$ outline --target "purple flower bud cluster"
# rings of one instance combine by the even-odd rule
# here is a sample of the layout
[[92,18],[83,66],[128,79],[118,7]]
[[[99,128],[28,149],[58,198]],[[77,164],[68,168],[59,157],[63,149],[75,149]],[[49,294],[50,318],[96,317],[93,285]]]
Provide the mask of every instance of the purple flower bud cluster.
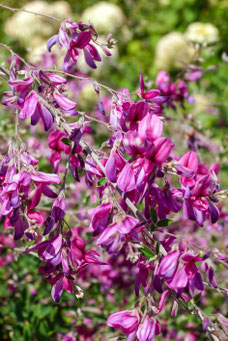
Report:
[[[52,36],[48,41],[47,44],[48,51],[50,52],[53,46],[58,43],[60,50],[63,46],[67,51],[64,59],[63,66],[63,71],[70,71],[74,65],[78,60],[80,53],[83,52],[85,61],[88,66],[94,69],[97,67],[95,62],[101,62],[101,57],[96,47],[94,46],[98,43],[96,42],[98,35],[92,24],[86,25],[81,22],[76,23],[69,20],[65,20],[62,24],[57,35]],[[99,44],[106,55],[110,56],[111,54],[108,49],[104,45],[106,44]]]

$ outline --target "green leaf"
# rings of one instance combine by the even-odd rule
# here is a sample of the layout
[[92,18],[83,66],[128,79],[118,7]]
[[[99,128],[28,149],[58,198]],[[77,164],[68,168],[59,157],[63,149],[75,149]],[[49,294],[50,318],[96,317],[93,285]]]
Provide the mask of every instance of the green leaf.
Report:
[[172,220],[170,219],[161,219],[157,224],[158,227],[164,227],[169,226],[172,222]]
[[107,181],[108,180],[104,177],[102,177],[98,182],[97,187],[100,187],[104,185]]
[[145,246],[144,247],[139,249],[139,250],[145,257],[149,258],[153,258],[155,255],[149,247]]
[[61,143],[62,142],[66,145],[67,145],[71,146],[71,142],[72,143],[70,139],[66,138],[62,138],[64,139],[61,139]]
[[188,302],[188,309],[193,310],[194,308],[194,306],[192,302],[190,302],[192,301]]
[[197,261],[199,262],[195,262],[196,267],[197,266],[200,266],[202,262],[203,261]]
[[154,223],[155,224],[156,224],[158,217],[157,218],[157,213],[154,207],[151,207],[151,216]]
[[151,224],[150,227],[150,229],[153,233],[155,230],[155,225]]
[[201,293],[200,293],[194,297],[194,301],[196,302],[200,300],[201,296]]
[[159,254],[160,250],[160,245],[157,241],[156,244],[155,249],[157,256]]

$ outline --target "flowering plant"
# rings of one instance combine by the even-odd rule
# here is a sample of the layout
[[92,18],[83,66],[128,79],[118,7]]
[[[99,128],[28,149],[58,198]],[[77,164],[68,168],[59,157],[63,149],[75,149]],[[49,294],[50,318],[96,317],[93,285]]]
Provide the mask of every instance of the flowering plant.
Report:
[[[50,284],[53,302],[60,303],[64,290],[77,299],[81,299],[94,280],[98,282],[104,297],[114,302],[114,291],[126,293],[128,288],[132,290],[131,300],[125,296],[123,305],[106,314],[107,322],[90,328],[83,324],[72,329],[63,340],[98,340],[103,333],[116,335],[111,327],[126,335],[127,340],[149,341],[158,338],[170,340],[175,337],[179,340],[184,340],[176,327],[179,310],[196,318],[186,326],[187,332],[194,339],[205,334],[212,340],[225,340],[227,335],[227,320],[222,311],[205,312],[203,308],[208,302],[208,287],[214,295],[227,295],[227,289],[220,286],[216,272],[218,266],[227,269],[227,254],[225,249],[214,248],[208,235],[202,242],[199,231],[217,231],[220,238],[226,231],[227,214],[221,201],[228,195],[220,185],[218,163],[207,164],[201,159],[200,148],[207,148],[201,138],[192,134],[188,141],[188,151],[179,151],[178,142],[169,129],[169,111],[175,112],[194,102],[190,92],[189,84],[203,77],[204,69],[197,58],[184,68],[177,79],[173,79],[166,71],[159,72],[153,89],[145,81],[143,75],[139,73],[139,88],[132,93],[127,89],[114,90],[80,73],[77,69],[77,62],[81,55],[88,67],[95,68],[102,58],[98,48],[109,57],[116,42],[110,35],[101,43],[92,23],[86,24],[69,20],[51,19],[60,22],[59,32],[47,41],[47,49],[50,54],[55,44],[65,53],[62,69],[46,68],[43,64],[31,65],[9,47],[1,43],[11,54],[6,67],[0,67],[1,75],[8,86],[2,97],[2,104],[15,122],[15,134],[5,147],[5,152],[0,165],[0,214],[3,225],[1,240],[2,249],[14,252],[38,257],[42,263],[38,270]],[[77,104],[75,94],[79,88],[78,81],[90,81],[98,100],[92,113],[80,111],[80,96]],[[23,125],[33,137],[33,142],[23,141],[19,131]],[[98,145],[99,130],[105,131],[105,139]],[[1,262],[4,267],[10,260],[3,254]],[[41,153],[34,156],[36,142]],[[109,95],[103,96],[100,89],[105,89]],[[185,132],[185,123],[179,130]],[[43,170],[41,162],[44,158],[45,166]],[[39,141],[39,136],[44,137],[45,141]],[[92,302],[98,304],[94,295]]]

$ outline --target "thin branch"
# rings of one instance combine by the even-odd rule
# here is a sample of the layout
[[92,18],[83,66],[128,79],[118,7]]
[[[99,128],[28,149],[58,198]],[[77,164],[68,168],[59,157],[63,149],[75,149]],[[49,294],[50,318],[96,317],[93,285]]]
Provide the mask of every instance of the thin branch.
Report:
[[[99,83],[92,78],[90,77],[86,77],[74,75],[70,73],[65,72],[60,70],[54,69],[45,69],[42,71],[47,72],[58,73],[75,79],[80,80],[85,80],[89,81],[93,83],[96,82],[96,84],[100,87],[104,88],[105,89],[113,95],[119,95],[123,97],[126,97],[126,94],[119,91],[113,89],[107,86],[100,83]],[[38,69],[37,71],[39,71]]]
[[66,165],[64,176],[62,185],[60,189],[59,193],[63,190],[64,192],[67,176],[68,172],[70,163],[70,159],[72,155],[74,147],[74,143],[72,143],[70,153],[69,153]]
[[[1,46],[8,50],[11,54],[12,55],[14,55],[18,57],[25,65],[31,69],[32,67],[32,65],[31,65],[26,61],[21,56],[16,53],[7,45],[3,43],[0,43],[0,47]],[[5,68],[4,70],[6,72],[8,73],[6,74],[9,74]],[[1,8],[1,4],[0,6]],[[3,68],[2,69],[3,71]]]
[[212,288],[222,294],[227,298],[228,298],[228,289],[220,287],[220,286],[215,287],[211,284],[205,281],[203,281],[203,284],[211,288]]
[[93,121],[103,125],[105,125],[105,127],[109,130],[113,131],[113,129],[112,129],[110,124],[106,122],[90,116],[84,112],[82,112],[78,111],[79,115],[80,115],[91,121]]
[[62,20],[52,16],[43,14],[24,9],[25,8],[14,8],[1,4],[0,3],[0,8],[3,8],[9,10],[13,12],[23,12],[35,15],[36,16],[38,16],[46,18],[60,22],[61,22],[66,18],[62,19]]
[[[201,321],[203,326],[205,319],[205,315],[199,307],[193,302],[192,303],[194,307],[194,311],[195,315],[197,315]],[[214,334],[215,330],[213,327],[214,326],[209,325],[207,331],[208,337],[209,335],[210,340],[217,341],[222,341],[218,336]]]

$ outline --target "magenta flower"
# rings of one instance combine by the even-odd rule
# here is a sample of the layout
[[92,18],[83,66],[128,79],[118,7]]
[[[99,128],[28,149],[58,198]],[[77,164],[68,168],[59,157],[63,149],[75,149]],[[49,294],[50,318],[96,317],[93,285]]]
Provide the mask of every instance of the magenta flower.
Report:
[[165,256],[164,256],[159,264],[157,271],[157,275],[165,279],[165,281],[170,282],[174,276],[178,267],[180,254],[179,253],[178,251],[174,251],[170,253],[169,253]]
[[46,241],[42,242],[27,250],[23,253],[28,253],[32,251],[38,250],[39,257],[46,262],[45,266],[40,268],[40,271],[46,276],[53,287],[52,290],[52,297],[58,303],[64,289],[70,293],[77,293],[78,288],[75,284],[74,275],[82,270],[90,264],[97,264],[102,265],[106,264],[98,260],[99,254],[94,250],[89,250],[85,251],[85,243],[82,238],[74,236],[70,239],[68,237],[64,238],[62,234],[58,231],[55,237]]
[[152,115],[149,113],[139,122],[138,131],[139,136],[143,141],[147,139],[151,141],[153,141],[161,137],[163,130],[163,124],[159,117],[154,114]]
[[145,92],[145,89],[143,77],[141,71],[140,73],[140,86],[141,94],[140,94],[142,98],[147,100],[151,100],[160,95],[160,90],[154,89],[148,90],[150,91]]
[[140,320],[140,312],[135,309],[131,310],[126,310],[115,313],[109,316],[106,323],[109,326],[114,328],[115,329],[121,329],[123,333],[128,335],[137,330]]
[[[13,226],[15,230],[15,234],[14,236],[16,240],[20,239],[29,226],[26,216],[34,221],[39,225],[43,225],[43,219],[38,212],[31,211],[39,204],[42,194],[51,198],[55,197],[55,193],[49,189],[48,185],[53,184],[60,184],[60,179],[57,175],[40,172],[34,169],[33,166],[37,164],[37,160],[29,155],[30,154],[22,152],[16,157],[19,157],[27,168],[26,171],[18,172],[17,167],[17,163],[11,167],[9,167],[9,157],[13,160],[18,160],[13,153],[10,152],[8,156],[6,155],[2,161],[1,172],[4,177],[1,183],[0,192],[0,204],[1,202],[0,216],[5,216],[7,220],[5,224],[7,226]],[[29,239],[34,239],[34,234],[28,231],[26,233]],[[35,189],[31,193],[30,189],[35,187]],[[26,214],[24,214],[25,208],[26,210]]]
[[146,150],[145,155],[145,156],[155,161],[159,165],[166,161],[170,153],[174,146],[170,140],[169,138],[164,137],[160,137],[153,142],[153,144],[151,144],[148,142],[146,142],[146,145],[148,145],[148,153]]
[[137,219],[129,216],[126,217],[126,218],[121,221],[117,223],[117,222],[105,228],[99,237],[97,241],[97,245],[100,245],[105,248],[111,253],[119,252],[123,245],[123,243],[125,239],[125,235],[129,234],[136,226],[139,222]]
[[[189,95],[188,89],[188,85],[182,80],[177,80],[175,83],[170,81],[170,76],[164,71],[160,71],[157,76],[156,82],[157,88],[161,91],[161,95],[169,96],[170,99],[167,105],[173,107],[171,108],[176,109],[176,104],[175,106],[174,101],[180,102],[183,107],[184,105],[184,101],[186,100],[190,103],[194,102],[193,98]],[[189,81],[191,81],[190,78]]]
[[134,127],[134,123],[135,123],[142,120],[149,111],[149,106],[147,102],[143,101],[141,101],[137,103],[132,103],[127,101],[122,104],[123,113],[126,118],[130,123],[131,121],[130,128],[133,129]]
[[200,176],[191,190],[188,187],[185,189],[184,212],[188,219],[195,221],[202,227],[205,221],[209,216],[212,222],[213,224],[219,219],[220,213],[218,209],[212,201],[218,200],[213,196],[217,191],[218,189],[216,181],[213,179],[211,174],[205,174],[207,175]]
[[54,97],[56,101],[60,108],[67,112],[73,109],[75,109],[75,108],[77,104],[66,97],[56,92],[54,93]]
[[111,153],[107,162],[105,166],[105,174],[108,180],[114,183],[115,183],[117,179],[117,174],[116,176],[117,171],[117,167],[115,157],[115,152]]
[[169,287],[173,289],[182,289],[187,287],[188,284],[192,290],[195,288],[201,291],[205,288],[204,287],[201,275],[199,270],[195,264],[196,262],[200,262],[203,261],[203,257],[197,257],[187,253],[181,256],[181,258],[184,263],[183,267],[180,267],[173,277],[171,282],[169,283]]
[[124,192],[129,192],[135,189],[136,183],[134,172],[130,163],[126,163],[126,164],[118,176],[117,183],[118,187]]
[[159,323],[155,318],[151,318],[147,315],[144,321],[139,326],[137,330],[136,336],[138,341],[153,341],[155,340],[155,336],[160,333],[160,328]]
[[51,215],[46,219],[45,224],[44,235],[50,233],[56,223],[60,222],[64,219],[66,212],[66,205],[65,200],[64,193],[62,190],[55,200],[52,208]]
[[149,194],[146,199],[146,204],[154,207],[158,204],[158,209],[157,209],[160,219],[164,219],[170,212],[174,212],[176,213],[180,211],[183,205],[183,202],[184,190],[174,189],[176,188],[171,188],[170,184],[167,181],[166,184],[161,188],[154,183],[151,187],[150,190]]
[[24,104],[22,109],[19,115],[20,118],[25,119],[30,117],[34,114],[38,103],[36,94],[33,92],[31,92],[30,95],[25,98]]
[[193,151],[189,151],[180,158],[179,163],[185,167],[193,171],[193,176],[189,178],[183,177],[181,177],[181,182],[185,187],[187,186],[191,187],[194,186],[195,182],[194,177],[197,173],[199,164],[197,154]]
[[93,231],[93,235],[95,236],[99,234],[106,228],[111,217],[112,205],[113,207],[112,203],[108,203],[106,204],[102,204],[94,208],[89,210],[88,213],[91,217],[92,215],[92,220],[89,229]]
[[132,155],[143,154],[143,153],[145,150],[145,144],[143,140],[140,137],[138,133],[138,132],[129,130],[125,135],[124,133],[123,144],[124,148],[128,155]]
[[[70,70],[75,63],[77,62],[80,51],[83,51],[85,62],[92,68],[96,68],[95,61],[100,63],[101,58],[99,53],[95,46],[91,43],[93,36],[97,37],[97,33],[92,25],[85,25],[80,22],[76,23],[69,20],[65,20],[60,27],[58,35],[54,35],[48,40],[47,45],[48,51],[50,52],[52,47],[58,42],[60,48],[65,47],[67,50],[63,65],[63,69],[66,71]],[[102,44],[102,49],[106,55],[112,55]]]

